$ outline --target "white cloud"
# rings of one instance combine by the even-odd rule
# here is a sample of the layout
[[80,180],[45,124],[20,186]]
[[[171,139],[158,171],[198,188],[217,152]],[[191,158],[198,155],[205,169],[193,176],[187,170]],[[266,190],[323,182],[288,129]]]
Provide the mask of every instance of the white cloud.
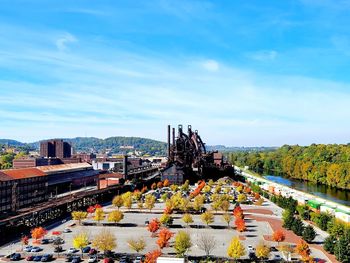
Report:
[[205,69],[209,71],[213,71],[214,72],[219,70],[219,63],[217,61],[213,60],[206,60],[208,61],[204,61],[202,64],[202,65]]
[[247,56],[252,59],[254,60],[261,61],[271,61],[277,58],[278,52],[273,50],[263,50],[261,51],[253,52],[248,54]]
[[77,38],[71,34],[69,33],[65,33],[59,37],[55,42],[56,46],[59,51],[65,51],[67,48],[67,44],[77,42]]

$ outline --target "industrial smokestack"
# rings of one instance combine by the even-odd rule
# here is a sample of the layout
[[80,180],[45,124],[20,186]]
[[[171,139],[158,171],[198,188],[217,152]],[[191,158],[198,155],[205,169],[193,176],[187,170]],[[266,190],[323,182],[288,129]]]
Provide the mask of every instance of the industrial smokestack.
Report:
[[172,142],[174,148],[175,146],[175,128],[172,128]]
[[171,134],[171,127],[172,126],[168,125],[168,132],[167,137],[168,135],[167,140],[168,154],[168,159],[170,159],[170,146],[171,136],[170,138]]
[[128,156],[126,155],[124,155],[123,162],[123,169],[124,179],[127,180],[128,172],[127,164],[128,162]]

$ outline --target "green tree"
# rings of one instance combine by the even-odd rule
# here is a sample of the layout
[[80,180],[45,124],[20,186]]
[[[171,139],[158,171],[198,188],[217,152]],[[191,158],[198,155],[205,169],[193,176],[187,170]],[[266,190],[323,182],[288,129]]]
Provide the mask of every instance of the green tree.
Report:
[[175,241],[174,248],[178,256],[179,256],[183,257],[188,250],[192,247],[192,242],[190,236],[187,232],[180,230],[175,237]]
[[305,241],[309,243],[310,243],[314,240],[316,236],[316,232],[312,226],[310,225],[309,225],[305,227],[303,233],[302,231],[302,236]]
[[292,225],[291,229],[296,235],[301,236],[303,235],[304,229],[305,227],[301,219],[299,218],[295,218]]
[[293,225],[294,219],[294,217],[291,211],[287,210],[285,210],[282,215],[283,223],[283,227],[288,228],[286,229],[291,229]]
[[337,241],[336,237],[335,237],[331,235],[327,237],[324,241],[324,242],[323,246],[325,250],[332,254],[334,254],[334,250],[336,241]]

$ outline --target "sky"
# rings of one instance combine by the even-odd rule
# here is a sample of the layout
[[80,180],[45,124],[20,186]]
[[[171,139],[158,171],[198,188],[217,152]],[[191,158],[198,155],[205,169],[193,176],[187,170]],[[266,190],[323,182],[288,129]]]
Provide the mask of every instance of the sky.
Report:
[[28,142],[49,138],[87,136],[103,138],[114,136],[136,136],[166,141],[166,125],[191,124],[207,144],[234,146],[279,146],[285,144],[308,145],[314,143],[348,143],[350,136],[350,31],[350,2],[345,0],[249,0],[185,0],[134,0],[89,0],[0,0],[0,137]]

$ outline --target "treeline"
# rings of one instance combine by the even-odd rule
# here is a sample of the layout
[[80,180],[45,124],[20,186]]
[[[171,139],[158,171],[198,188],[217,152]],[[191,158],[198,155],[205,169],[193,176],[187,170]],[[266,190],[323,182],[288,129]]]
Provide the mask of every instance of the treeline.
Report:
[[229,160],[234,164],[238,166],[248,166],[252,170],[259,173],[263,172],[278,175],[309,181],[316,183],[325,184],[334,187],[346,189],[350,189],[350,145],[336,145],[313,144],[310,146],[292,146],[286,145],[274,151],[264,152],[233,152],[229,154]]

